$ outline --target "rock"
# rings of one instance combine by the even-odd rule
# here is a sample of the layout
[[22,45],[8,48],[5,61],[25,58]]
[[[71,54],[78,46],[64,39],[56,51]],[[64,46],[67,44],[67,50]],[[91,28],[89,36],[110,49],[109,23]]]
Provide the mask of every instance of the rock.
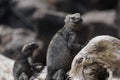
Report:
[[118,2],[118,0],[108,0],[110,1],[106,0],[88,0],[90,1],[86,0],[47,0],[45,1],[49,4],[49,8],[56,9],[54,10],[62,11],[70,13],[81,12],[79,13],[83,14],[92,10],[108,10],[116,8],[117,7],[115,7]]
[[[47,8],[47,5],[45,1],[44,0],[12,0],[17,3],[16,7],[19,8],[24,8],[27,7],[25,8],[31,7],[42,8],[46,9],[44,8]],[[29,3],[27,2],[29,1]]]
[[29,42],[35,41],[36,42],[41,46],[39,47],[41,50],[42,45],[42,42],[37,40],[36,37],[35,33],[31,31],[24,29],[20,28],[14,29],[7,27],[9,26],[1,25],[0,28],[0,40],[1,38],[0,43],[0,52],[5,55],[11,58],[15,58],[20,52],[23,45]]
[[0,65],[0,80],[13,80],[12,70],[14,62],[14,61],[0,54],[0,62],[1,60]]
[[47,67],[45,66],[41,72],[36,74],[34,75],[36,76],[33,75],[34,80],[45,80],[46,79],[47,71]]
[[87,13],[82,16],[84,21],[82,22],[87,23],[92,23],[95,22],[93,23],[98,22],[101,23],[99,22],[103,23],[110,24],[110,25],[114,23],[115,15],[115,11],[113,10],[105,11],[101,11],[93,10],[95,11],[91,11]]

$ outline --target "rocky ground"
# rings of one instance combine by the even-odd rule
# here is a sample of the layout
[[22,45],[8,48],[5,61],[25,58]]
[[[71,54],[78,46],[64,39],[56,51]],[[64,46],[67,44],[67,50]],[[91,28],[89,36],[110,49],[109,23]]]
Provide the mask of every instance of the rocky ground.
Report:
[[0,72],[1,76],[0,74],[0,80],[13,80],[12,70],[14,62],[14,60],[8,58],[2,55],[0,55],[0,62],[1,60],[0,65]]
[[[13,75],[13,71],[12,73],[14,63],[15,61],[9,58],[2,55],[0,55],[0,62],[1,60],[0,65],[0,72],[1,76],[0,74],[0,80],[14,80]],[[38,75],[34,80],[45,80],[46,72],[46,66],[43,71],[40,73]],[[34,76],[33,75],[33,77],[34,77]]]

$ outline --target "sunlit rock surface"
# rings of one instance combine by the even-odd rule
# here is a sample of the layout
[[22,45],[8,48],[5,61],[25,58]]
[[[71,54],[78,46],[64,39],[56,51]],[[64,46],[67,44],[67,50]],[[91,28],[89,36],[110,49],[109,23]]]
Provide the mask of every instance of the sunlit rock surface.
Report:
[[13,66],[14,62],[14,61],[2,55],[0,55],[0,80],[13,80],[12,71]]

